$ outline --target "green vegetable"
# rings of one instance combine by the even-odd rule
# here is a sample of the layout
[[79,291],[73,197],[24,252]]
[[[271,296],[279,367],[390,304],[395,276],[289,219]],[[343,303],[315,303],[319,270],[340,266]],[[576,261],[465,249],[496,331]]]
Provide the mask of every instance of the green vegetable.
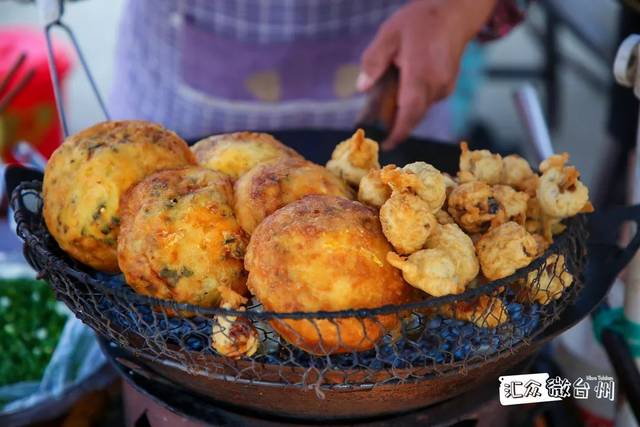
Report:
[[0,280],[0,386],[23,381],[36,381],[40,380],[56,346],[68,316],[60,309],[52,291],[44,281],[18,280]]

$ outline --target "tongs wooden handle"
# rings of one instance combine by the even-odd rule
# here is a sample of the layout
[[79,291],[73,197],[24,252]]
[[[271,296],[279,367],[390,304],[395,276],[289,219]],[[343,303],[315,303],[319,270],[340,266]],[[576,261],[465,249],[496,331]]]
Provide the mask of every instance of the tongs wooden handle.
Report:
[[365,128],[379,128],[388,132],[392,129],[395,121],[398,106],[397,101],[399,86],[399,72],[398,68],[392,65],[367,93],[365,105],[357,120],[357,127]]

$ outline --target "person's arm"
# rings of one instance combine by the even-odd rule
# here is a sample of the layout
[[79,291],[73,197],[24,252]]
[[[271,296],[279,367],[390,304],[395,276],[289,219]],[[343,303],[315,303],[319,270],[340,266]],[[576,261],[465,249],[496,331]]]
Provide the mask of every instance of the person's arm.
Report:
[[390,65],[394,64],[400,71],[400,79],[398,97],[398,109],[394,125],[387,139],[383,144],[383,149],[391,149],[404,140],[422,119],[431,104],[449,95],[454,89],[461,57],[467,44],[485,29],[485,37],[490,36],[491,24],[490,19],[495,12],[499,12],[506,0],[414,0],[400,9],[381,26],[376,36],[363,54],[360,75],[357,82],[358,90],[363,91],[370,89]]

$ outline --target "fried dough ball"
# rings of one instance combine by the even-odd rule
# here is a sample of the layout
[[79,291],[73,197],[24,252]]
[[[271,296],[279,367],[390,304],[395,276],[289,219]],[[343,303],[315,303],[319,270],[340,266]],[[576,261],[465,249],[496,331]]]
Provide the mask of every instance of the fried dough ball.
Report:
[[408,164],[401,168],[390,166],[385,166],[381,172],[381,180],[389,185],[394,192],[409,192],[417,195],[427,203],[432,213],[434,213],[441,209],[446,199],[446,188],[445,179],[438,169],[424,162],[417,162]]
[[371,169],[380,169],[378,157],[379,147],[376,141],[366,138],[363,129],[358,129],[352,137],[338,144],[334,150],[331,157],[326,166],[330,171],[354,186],[358,186],[361,180],[367,173]]
[[[525,225],[529,197],[526,193],[517,191],[510,187],[505,185],[496,185],[492,187],[493,197],[497,200],[501,207],[500,212],[501,214],[500,223],[510,221],[514,221],[521,225]],[[492,225],[498,225],[495,220]]]
[[430,249],[440,249],[449,254],[456,267],[456,274],[461,283],[465,286],[473,280],[478,275],[479,269],[479,265],[473,242],[469,236],[462,231],[458,225],[454,224],[446,224],[448,225],[437,226],[434,231],[427,240],[425,248]]
[[387,261],[396,268],[400,269],[405,280],[414,287],[421,290],[434,297],[462,293],[465,288],[457,274],[456,264],[449,254],[449,253],[441,249],[425,249],[415,252],[406,258],[404,258],[393,252],[387,253]]
[[[235,359],[252,356],[258,350],[260,343],[257,331],[253,326],[248,318],[228,315],[216,315],[212,329],[211,346],[216,352],[223,356]],[[222,308],[229,309],[232,307],[228,304],[223,304]],[[244,306],[238,311],[245,311]]]
[[522,187],[529,179],[535,175],[527,160],[517,155],[513,154],[507,156],[502,159],[503,164],[502,175],[500,182],[502,184],[511,186],[522,191]]
[[508,222],[492,229],[482,236],[476,245],[476,249],[482,272],[487,279],[492,280],[496,280],[511,275],[518,269],[527,266],[537,254],[537,247],[536,240],[521,226],[514,222]]
[[459,170],[458,177],[461,183],[473,181],[482,181],[491,184],[500,184],[503,174],[503,162],[502,157],[498,154],[494,154],[487,150],[469,150],[468,146],[466,142],[460,143],[461,153],[459,163]]
[[540,270],[531,271],[527,276],[526,284],[520,288],[516,298],[521,302],[537,302],[544,305],[558,299],[562,296],[564,290],[571,286],[573,282],[573,276],[568,272],[566,268],[564,255],[553,254],[548,257]]
[[286,157],[303,158],[300,154],[278,141],[271,134],[250,132],[238,132],[211,136],[199,141],[191,147],[199,164],[210,169],[223,172],[235,180],[258,164],[280,158]]
[[121,231],[118,240],[118,262],[128,284],[139,293],[159,298],[208,307],[218,306],[221,298],[220,287],[229,288],[240,295],[246,292],[246,275],[243,269],[243,258],[247,238],[235,219],[231,205],[233,196],[230,178],[222,173],[199,167],[162,171],[150,176],[135,186],[123,196],[121,209],[122,217]]
[[[245,266],[249,272],[248,287],[262,304],[265,310],[283,313],[299,311],[308,312],[371,308],[392,304],[402,304],[411,300],[413,291],[402,279],[400,272],[386,261],[386,254],[393,249],[383,235],[375,209],[340,197],[314,195],[303,198],[280,209],[265,219],[256,229],[251,239],[245,259]],[[269,323],[286,341],[308,352],[316,354],[328,354],[371,349],[384,334],[399,326],[398,315],[386,315],[373,318],[346,318],[305,320],[275,319]]]
[[493,196],[493,191],[491,186],[481,181],[471,181],[460,185],[453,190],[450,195],[448,201],[448,211],[457,223],[468,233],[478,233],[486,231],[489,227],[494,219],[501,209],[500,204]]
[[358,200],[361,202],[374,207],[379,208],[388,200],[391,195],[391,189],[387,184],[383,183],[380,177],[381,169],[371,169],[360,181],[358,192]]
[[431,213],[429,205],[419,197],[410,193],[393,192],[391,197],[384,203],[380,209],[380,220],[383,232],[388,241],[392,244],[396,251],[402,254],[410,254],[422,248],[437,224],[435,216]]
[[472,301],[460,301],[450,304],[444,305],[439,312],[445,317],[461,320],[473,323],[480,328],[494,328],[508,321],[509,317],[506,307],[501,299],[486,295],[482,295]]
[[264,219],[278,209],[307,195],[318,194],[334,195],[350,199],[354,198],[353,191],[346,183],[323,167],[299,158],[286,157],[266,162],[255,167],[238,179],[235,184],[235,210],[238,221],[242,227],[250,235]]
[[63,250],[75,259],[97,270],[109,272],[117,272],[116,242],[118,235],[120,219],[119,208],[121,195],[131,186],[155,171],[195,164],[195,160],[186,143],[174,133],[156,124],[140,121],[111,121],[98,124],[69,137],[53,154],[46,167],[43,186],[44,211],[43,215],[48,229]]
[[546,215],[556,218],[565,218],[573,216],[582,211],[589,202],[589,194],[588,189],[579,179],[580,174],[575,167],[568,167],[563,165],[568,156],[563,157],[555,155],[541,163],[540,169],[544,171],[539,183],[536,194],[542,210]]

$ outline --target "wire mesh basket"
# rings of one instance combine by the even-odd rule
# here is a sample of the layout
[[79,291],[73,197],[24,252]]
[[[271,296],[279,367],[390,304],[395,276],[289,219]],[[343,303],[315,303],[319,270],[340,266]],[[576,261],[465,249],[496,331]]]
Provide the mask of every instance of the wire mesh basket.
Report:
[[[264,382],[315,388],[371,385],[419,380],[461,372],[508,355],[526,345],[559,317],[560,313],[575,300],[583,285],[582,272],[586,262],[586,218],[582,214],[566,221],[566,228],[542,256],[510,276],[496,281],[476,284],[461,294],[422,299],[406,304],[345,311],[278,313],[266,311],[256,302],[244,311],[201,307],[137,295],[120,276],[96,272],[68,257],[59,247],[47,230],[42,217],[41,182],[23,182],[13,193],[12,202],[18,233],[25,243],[24,249],[27,260],[54,289],[58,297],[83,321],[99,334],[137,356],[174,363],[188,372],[213,376],[230,381]],[[257,350],[250,356],[217,352],[212,346],[215,342],[236,341],[252,334],[255,338]]]

